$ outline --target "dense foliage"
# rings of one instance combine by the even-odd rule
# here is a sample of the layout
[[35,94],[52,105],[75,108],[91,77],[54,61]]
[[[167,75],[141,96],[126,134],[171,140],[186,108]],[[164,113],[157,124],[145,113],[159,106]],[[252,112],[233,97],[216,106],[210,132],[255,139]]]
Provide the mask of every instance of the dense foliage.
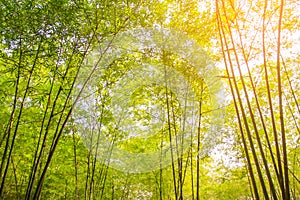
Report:
[[[132,0],[82,0],[21,0],[2,0],[0,4],[0,104],[0,199],[264,199],[300,199],[300,167],[299,136],[300,132],[299,83],[299,3],[295,0],[259,1],[218,0],[214,1]],[[127,33],[137,34],[137,30],[157,30],[161,33],[147,35],[141,40],[137,37],[127,37]],[[128,156],[128,163],[118,164],[119,160],[115,159],[118,155]],[[90,88],[83,84],[88,83],[90,76],[96,78],[96,84]],[[135,155],[140,155],[153,151],[145,156],[135,165]],[[114,154],[114,149],[130,153],[126,154]],[[223,88],[227,91],[223,94],[217,92]],[[85,87],[87,92],[79,91]],[[179,38],[177,44],[174,35]],[[165,39],[163,34],[170,34]],[[154,155],[157,160],[147,155]]]

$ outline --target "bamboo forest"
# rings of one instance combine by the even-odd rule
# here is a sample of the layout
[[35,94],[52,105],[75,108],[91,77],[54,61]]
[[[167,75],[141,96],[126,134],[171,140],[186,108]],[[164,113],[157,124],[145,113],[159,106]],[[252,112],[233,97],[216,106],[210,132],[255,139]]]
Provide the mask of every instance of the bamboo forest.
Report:
[[72,200],[232,200],[300,200],[300,1],[296,0],[0,0],[0,199],[7,200]]

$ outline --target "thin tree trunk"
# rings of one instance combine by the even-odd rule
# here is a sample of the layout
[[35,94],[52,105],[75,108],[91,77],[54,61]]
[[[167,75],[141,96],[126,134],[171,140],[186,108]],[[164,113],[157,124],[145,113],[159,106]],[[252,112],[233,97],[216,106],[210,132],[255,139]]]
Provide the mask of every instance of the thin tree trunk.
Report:
[[73,129],[72,139],[73,137],[73,148],[74,158],[74,162],[75,178],[75,200],[78,200],[79,196],[79,191],[78,176],[78,167],[77,152],[77,142],[75,137],[75,133]]
[[[171,121],[171,114],[170,104],[168,88],[167,71],[166,66],[164,66],[165,84],[165,93],[167,109],[167,120],[168,126],[169,140],[171,155],[172,167],[173,183],[175,199],[178,200],[177,186],[176,181],[176,174],[174,162],[174,154],[172,144],[172,138]],[[164,58],[165,60],[165,55]]]
[[[10,161],[14,147],[15,141],[20,123],[26,98],[27,98],[27,94],[29,93],[30,85],[32,80],[33,72],[36,66],[37,61],[39,57],[40,50],[42,42],[42,39],[40,39],[40,40],[37,51],[36,52],[33,64],[29,72],[29,76],[26,84],[26,88],[20,105],[20,108],[16,123],[16,125],[13,136],[12,135],[12,140],[8,154],[6,165],[2,179],[0,190],[0,197],[2,196],[4,188],[4,186],[8,170],[10,163]],[[8,141],[7,141],[3,157],[3,160],[6,160],[5,159],[9,144],[9,141]],[[2,162],[1,164],[1,168],[0,173],[2,173]],[[20,70],[21,64],[20,62],[19,68],[18,70]],[[16,87],[16,91],[17,93],[17,88],[19,87]],[[21,71],[17,72],[19,73]],[[9,140],[9,136],[8,139]]]
[[200,154],[201,138],[201,134],[202,116],[202,104],[203,86],[203,82],[201,82],[200,91],[200,95],[198,112],[199,112],[198,119],[197,136],[197,153],[196,170],[196,200],[200,200],[200,157],[201,159]]

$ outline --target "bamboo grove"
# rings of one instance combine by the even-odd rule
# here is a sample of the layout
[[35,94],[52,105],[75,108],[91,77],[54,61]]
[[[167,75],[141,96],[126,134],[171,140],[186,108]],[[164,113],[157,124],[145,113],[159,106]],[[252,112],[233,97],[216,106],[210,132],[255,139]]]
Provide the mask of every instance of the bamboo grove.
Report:
[[[284,54],[282,49],[287,50],[286,44],[282,44],[282,34],[284,25],[289,22],[285,21],[284,15],[289,15],[289,9],[292,5],[292,2],[279,1],[275,2],[263,1],[265,2],[254,2],[260,5],[260,16],[253,19],[261,26],[257,31],[255,36],[248,37],[242,33],[242,27],[247,23],[247,19],[243,20],[239,20],[239,12],[251,15],[249,13],[252,8],[242,11],[242,8],[236,8],[232,2],[218,1],[216,3],[218,27],[224,61],[239,126],[240,135],[247,163],[248,170],[252,187],[253,196],[258,199],[262,196],[266,199],[296,199],[295,185],[289,180],[296,178],[293,173],[297,164],[293,162],[289,161],[289,154],[294,154],[293,149],[289,149],[288,144],[293,132],[299,134],[299,128],[288,130],[287,125],[298,127],[298,121],[296,117],[299,113],[297,96],[295,92],[297,86],[292,84],[287,66],[286,61],[290,55]],[[257,75],[253,71],[251,53],[257,57],[261,57],[262,63],[259,67],[261,71],[259,80],[266,90],[262,93],[259,88]],[[253,46],[246,46],[247,40],[256,40],[260,44],[253,44]],[[256,54],[254,48],[260,48],[262,51]],[[275,35],[271,38],[267,38],[271,31]],[[242,73],[242,67],[246,67],[246,72]],[[291,104],[297,105],[292,109]],[[271,48],[270,42],[274,42]],[[291,114],[292,120],[288,119]],[[292,63],[290,67],[294,67]]]
[[300,199],[300,171],[299,130],[300,110],[299,104],[300,40],[299,3],[295,0],[189,0],[185,1],[165,0],[112,0],[48,0],[2,0],[0,7],[0,199],[173,199],[179,200],[188,199]]

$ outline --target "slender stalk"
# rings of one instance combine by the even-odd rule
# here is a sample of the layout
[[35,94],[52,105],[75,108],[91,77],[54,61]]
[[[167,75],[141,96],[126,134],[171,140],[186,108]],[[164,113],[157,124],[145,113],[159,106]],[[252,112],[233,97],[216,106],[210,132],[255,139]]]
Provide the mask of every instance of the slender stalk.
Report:
[[172,92],[171,91],[170,96],[171,109],[172,119],[173,123],[172,123],[174,131],[175,138],[175,142],[177,158],[177,163],[178,177],[177,182],[178,199],[180,200],[183,198],[182,195],[182,160],[180,154],[181,150],[179,146],[179,142],[181,141],[177,141],[181,138],[178,135],[178,133],[176,125],[176,117],[174,109],[174,101]]
[[168,86],[167,75],[167,71],[166,66],[164,66],[165,80],[165,93],[167,109],[167,121],[168,125],[169,141],[171,154],[172,168],[173,181],[174,191],[175,199],[177,200],[178,198],[177,188],[176,179],[176,175],[174,161],[174,154],[172,144],[172,138],[171,121],[171,116],[170,118],[171,112],[169,102],[170,101],[169,98]]
[[291,93],[292,93],[293,101],[294,102],[295,102],[297,109],[297,110],[300,115],[300,108],[298,100],[296,96],[295,90],[294,89],[292,85],[292,82],[288,74],[288,73],[285,62],[282,56],[283,55],[279,55],[281,56],[282,64],[286,75],[286,79],[287,78]]
[[284,0],[281,0],[280,9],[280,13],[278,21],[278,28],[277,49],[277,68],[276,66],[277,72],[278,89],[279,101],[278,99],[279,106],[280,126],[282,145],[283,158],[284,172],[284,187],[285,185],[284,192],[284,199],[290,200],[289,176],[288,159],[287,153],[286,142],[285,127],[284,120],[283,101],[282,94],[281,73],[281,64],[280,60],[281,50],[281,31],[283,12],[284,4]]
[[198,103],[199,105],[198,111],[199,113],[198,118],[197,135],[197,153],[196,170],[196,199],[199,200],[200,198],[200,154],[201,136],[201,131],[202,113],[202,104],[203,86],[203,82],[201,82],[200,91],[200,98]]
[[87,170],[85,182],[85,200],[87,200],[89,196],[88,195],[89,190],[89,186],[88,182],[89,183],[90,172],[91,152],[92,152],[91,148],[92,140],[90,143],[90,147],[89,152],[87,158]]
[[[2,157],[2,159],[0,167],[0,177],[2,180],[2,174],[5,164],[6,157],[9,146],[11,132],[13,128],[13,124],[15,119],[15,114],[18,100],[19,92],[20,77],[21,69],[21,64],[23,56],[22,44],[22,40],[20,38],[20,51],[18,67],[16,83],[14,97],[14,101],[8,125],[5,131],[4,137],[3,138],[3,142],[5,139],[5,135],[7,135],[6,143]],[[0,192],[0,197],[1,197],[3,193],[3,189],[1,187]],[[0,147],[2,144],[1,142],[1,144]]]
[[[9,151],[7,160],[6,165],[2,179],[0,190],[0,198],[2,195],[3,191],[6,178],[6,177],[10,163],[10,161],[12,154],[15,142],[16,137],[18,132],[19,124],[20,126],[21,117],[22,115],[25,102],[26,99],[30,89],[30,85],[32,80],[33,72],[36,66],[39,56],[41,45],[43,41],[41,37],[39,43],[32,66],[29,72],[29,76],[27,80],[25,92],[24,92],[21,103],[20,104],[20,108],[16,123],[16,125],[12,139],[12,140]],[[1,166],[1,171],[2,169],[2,164]]]
[[163,147],[163,137],[161,137],[160,150],[160,163],[159,178],[159,196],[160,200],[163,200],[163,174],[162,163]]
[[95,181],[94,179],[96,167],[96,164],[98,155],[98,151],[100,142],[100,138],[102,126],[103,115],[104,111],[104,105],[102,105],[101,108],[100,121],[98,125],[97,123],[97,135],[96,148],[93,162],[92,171],[90,186],[90,198],[92,194],[92,190],[94,190],[94,181]]
[[[268,163],[266,159],[265,154],[260,137],[257,125],[249,98],[247,89],[245,84],[243,75],[241,71],[240,63],[235,44],[232,32],[229,23],[226,10],[224,4],[224,0],[222,0],[223,4],[223,11],[227,22],[227,26],[233,49],[235,59],[236,59],[237,68],[240,75],[240,77],[239,75],[241,81],[246,99],[247,106],[249,111],[257,142],[266,173],[271,191],[272,195],[275,200],[277,199],[277,196],[273,181],[271,175],[269,168]],[[253,141],[250,135],[251,133],[248,123],[247,118],[242,106],[242,101],[239,96],[238,86],[237,86],[235,77],[236,77],[232,64],[230,64],[232,74],[234,78],[235,86],[239,100],[242,112],[244,122],[247,132],[249,136],[249,141],[252,149],[254,149],[254,146]],[[261,171],[258,160],[257,156],[254,152],[253,156],[256,161],[256,167],[259,172],[260,179],[262,188],[266,199],[270,199],[269,198],[268,192],[267,192],[265,183],[262,176]],[[230,54],[228,51],[228,57],[230,61],[231,57],[230,59]]]
[[[191,161],[190,166],[191,182],[192,195],[192,199],[194,200],[195,199],[194,184],[194,177],[193,162],[193,148],[192,150],[193,146],[193,142],[192,142],[193,140],[192,139],[194,138],[191,138],[191,144],[190,159]],[[192,137],[192,135],[190,136]]]
[[[264,118],[259,101],[258,102],[258,97],[254,83],[250,70],[250,69],[247,57],[244,48],[241,48],[245,63],[247,68],[248,76],[249,77],[256,104],[257,109],[259,114],[261,123],[263,128],[264,133],[267,143],[269,152],[271,156],[272,161],[276,176],[277,176],[279,182],[280,182],[280,178],[277,165],[275,159],[274,152],[273,154],[271,143],[269,138],[267,129]],[[239,26],[237,21],[236,21],[238,33],[239,33],[240,45],[241,46],[243,47],[244,45],[242,39],[242,37]],[[263,33],[264,35],[265,26],[265,22],[266,4],[264,10],[263,29]],[[263,44],[264,46],[264,41]]]
[[[60,87],[53,102],[51,111],[50,116],[46,125],[44,136],[43,131],[46,121],[47,114],[51,104],[51,97],[55,83],[55,81],[57,74],[58,64],[56,64],[53,80],[51,84],[50,89],[48,96],[47,104],[45,109],[43,118],[41,126],[37,145],[34,157],[34,159],[32,167],[28,185],[26,193],[25,199],[31,199],[31,195],[32,191],[35,181],[39,166],[41,165],[42,156],[45,148],[48,135],[50,128],[51,123],[53,119],[55,110],[56,110],[57,102],[59,98],[59,96],[62,90],[62,87]],[[70,66],[70,62],[64,75],[63,76],[64,79]],[[74,54],[74,50],[73,52],[72,56]]]
[[78,200],[79,196],[79,190],[78,175],[78,167],[77,152],[77,143],[74,130],[73,131],[72,137],[73,139],[73,148],[74,158],[74,162],[75,178],[75,200]]
[[237,116],[239,128],[241,133],[243,146],[244,146],[244,150],[246,155],[247,165],[253,188],[254,194],[256,199],[259,199],[259,195],[254,173],[252,166],[249,152],[243,128],[238,106],[238,100],[235,94],[234,90],[234,86],[231,80],[231,73],[229,72],[229,68],[227,58],[224,47],[225,45],[227,50],[229,48],[228,47],[225,36],[223,24],[222,24],[220,12],[219,7],[218,0],[215,1],[216,5],[216,9],[218,28],[219,36],[221,44],[222,52],[226,70],[227,75],[232,96],[233,96],[234,105]]
[[281,161],[281,156],[278,138],[278,134],[277,131],[275,118],[273,106],[271,94],[271,90],[270,88],[268,71],[267,66],[267,60],[266,55],[267,55],[265,42],[265,38],[266,24],[265,26],[267,4],[268,2],[269,1],[265,0],[264,11],[263,20],[262,39],[263,52],[264,68],[266,84],[268,96],[268,100],[270,109],[270,113],[272,122],[272,126],[275,144],[277,157],[278,172],[279,182],[281,188],[282,194],[283,199],[284,197],[284,188],[283,175]]
[[[63,108],[61,113],[62,113],[58,122],[56,129],[51,146],[48,156],[48,157],[43,170],[36,189],[34,196],[35,200],[37,198],[39,198],[43,183],[49,166],[60,138],[68,121],[70,116],[71,116],[73,106],[68,112],[64,120],[63,121],[63,115],[64,111],[68,108],[68,105],[71,99],[71,94],[78,76],[80,70],[77,70],[75,77],[72,83],[66,98],[64,104]],[[80,63],[79,62],[79,66],[81,66],[84,59],[86,55],[89,48],[87,48]],[[79,97],[76,98],[75,103],[77,99],[78,100]],[[62,122],[62,124],[60,127],[60,123]]]
[[19,185],[17,175],[17,166],[15,165],[13,157],[12,156],[11,160],[13,171],[14,178],[16,191],[17,195],[18,200],[20,197]]

